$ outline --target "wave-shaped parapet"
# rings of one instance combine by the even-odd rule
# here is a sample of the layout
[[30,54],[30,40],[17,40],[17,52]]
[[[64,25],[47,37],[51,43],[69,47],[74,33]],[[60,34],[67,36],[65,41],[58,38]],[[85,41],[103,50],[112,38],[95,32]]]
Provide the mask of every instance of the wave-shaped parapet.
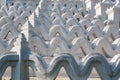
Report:
[[[29,33],[28,31],[29,37],[29,41],[31,50],[34,52],[38,53],[43,56],[54,56],[54,54],[59,53],[70,53],[74,55],[82,56],[82,57],[88,54],[97,53],[95,52],[102,53],[106,57],[112,57],[117,54],[119,54],[119,36],[120,38],[119,29],[116,28],[118,27],[115,27],[114,20],[110,20],[102,21],[101,16],[91,17],[92,15],[86,8],[83,1],[51,1],[53,0],[47,1],[47,0],[45,1],[41,1],[39,5],[35,11],[29,18],[24,27],[29,27]],[[95,4],[100,3],[98,4],[103,4],[99,2],[101,1],[97,1]],[[55,49],[59,49],[58,51]],[[80,5],[76,4],[79,3]],[[68,4],[65,3],[69,2],[68,3]]]
[[26,0],[23,4],[23,1],[11,1],[13,0],[9,1],[8,0],[4,1],[6,0],[1,0],[1,4],[5,4],[1,6],[0,11],[0,53],[6,53],[10,51],[14,46],[15,45],[13,45],[15,41],[18,36],[18,35],[21,30],[21,28],[27,20],[28,18],[36,8],[38,5],[39,0],[35,2],[27,1]]
[[[26,55],[22,56],[22,60],[24,63],[25,64],[21,63],[18,66],[20,60],[18,55],[13,54],[9,55],[2,56],[0,59],[1,65],[0,63],[0,68],[1,74],[0,72],[0,77],[2,77],[7,67],[10,66],[15,68],[19,66],[24,66],[25,68],[26,69],[19,68],[18,67],[16,71],[15,69],[15,72],[25,70],[22,72],[26,72],[28,71],[27,68],[30,67],[31,67],[34,72],[36,76],[42,80],[55,80],[59,73],[61,68],[64,67],[66,71],[66,72],[70,79],[75,80],[80,80],[78,79],[86,80],[88,79],[91,73],[93,68],[95,68],[96,69],[98,74],[99,74],[101,79],[106,80],[118,80],[118,79],[120,76],[119,69],[120,71],[120,55],[117,55],[113,57],[110,61],[106,61],[108,60],[100,54],[96,53],[97,54],[91,54],[86,56],[81,60],[78,63],[76,60],[72,55],[68,54],[64,54],[58,55],[54,57],[53,58],[50,62],[51,63],[47,63],[44,58],[38,55],[33,53],[34,54]],[[16,74],[19,75],[24,75],[22,74]],[[14,75],[15,78],[15,74],[11,74]],[[28,73],[27,75],[29,75]],[[26,65],[28,66],[25,66]]]
[[[66,72],[70,79],[75,80],[80,80],[78,79],[86,80],[87,80],[87,79],[91,73],[93,68],[96,68],[97,71],[100,76],[101,79],[106,80],[117,80],[120,76],[118,75],[120,75],[119,71],[120,67],[119,63],[120,65],[120,55],[117,55],[113,57],[114,58],[110,60],[112,61],[107,61],[105,57],[104,57],[100,54],[91,54],[86,56],[78,63],[72,55],[68,54],[63,54],[55,56],[50,62],[51,63],[46,63],[44,59],[44,58],[34,54],[35,55],[31,55],[28,57],[30,58],[24,59],[30,63],[34,63],[34,66],[37,66],[33,68],[30,64],[29,66],[30,66],[34,69],[37,76],[38,77],[39,77],[43,80],[47,80],[45,79],[51,80],[55,80],[61,68],[64,67],[66,71]],[[41,76],[43,77],[40,77]]]

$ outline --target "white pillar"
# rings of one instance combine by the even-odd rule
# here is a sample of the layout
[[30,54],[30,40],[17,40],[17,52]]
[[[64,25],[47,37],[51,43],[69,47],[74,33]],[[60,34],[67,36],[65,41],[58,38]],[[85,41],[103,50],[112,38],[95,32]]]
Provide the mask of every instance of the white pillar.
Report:
[[116,3],[113,9],[114,13],[113,16],[114,14],[114,23],[115,25],[119,30],[120,26],[120,14],[119,16],[120,10],[120,0],[116,0]]
[[103,21],[107,20],[108,18],[108,16],[106,12],[107,8],[109,8],[113,6],[114,4],[112,1],[108,0],[104,0],[101,4],[101,16]]
[[12,79],[15,80],[29,80],[29,70],[27,65],[25,61],[24,60],[25,53],[26,55],[29,51],[29,50],[26,46],[28,45],[26,41],[24,40],[26,40],[24,35],[22,34],[20,35],[19,36],[14,45],[16,46],[13,48],[13,51],[17,51],[17,53],[19,56],[19,60],[15,67],[12,68],[12,76],[13,74]]

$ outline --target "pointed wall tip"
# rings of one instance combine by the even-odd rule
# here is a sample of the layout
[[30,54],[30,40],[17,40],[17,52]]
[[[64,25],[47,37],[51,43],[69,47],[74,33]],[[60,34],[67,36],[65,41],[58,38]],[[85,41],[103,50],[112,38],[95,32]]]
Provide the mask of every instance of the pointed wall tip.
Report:
[[31,23],[30,22],[29,20],[28,23],[28,31],[29,37],[36,35],[34,31],[34,29]]
[[22,32],[21,37],[21,54],[30,54],[31,52],[30,48],[29,47],[29,43],[28,43],[26,38],[24,34]]

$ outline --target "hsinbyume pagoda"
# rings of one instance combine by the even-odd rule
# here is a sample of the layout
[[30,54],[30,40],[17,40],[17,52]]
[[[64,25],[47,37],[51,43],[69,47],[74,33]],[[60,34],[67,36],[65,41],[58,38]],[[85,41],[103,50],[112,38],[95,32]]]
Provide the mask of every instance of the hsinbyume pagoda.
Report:
[[[11,69],[11,80],[30,80],[31,71],[34,76],[39,80],[57,80],[58,75],[61,69],[65,69],[62,75],[67,74],[69,80],[88,80],[90,75],[95,76],[95,74],[99,74],[99,78],[103,80],[118,80],[120,76],[120,0],[0,0],[0,80],[2,80],[6,70],[9,66]],[[95,69],[96,73],[92,72],[93,69]],[[58,79],[61,80],[66,80],[64,79]]]

